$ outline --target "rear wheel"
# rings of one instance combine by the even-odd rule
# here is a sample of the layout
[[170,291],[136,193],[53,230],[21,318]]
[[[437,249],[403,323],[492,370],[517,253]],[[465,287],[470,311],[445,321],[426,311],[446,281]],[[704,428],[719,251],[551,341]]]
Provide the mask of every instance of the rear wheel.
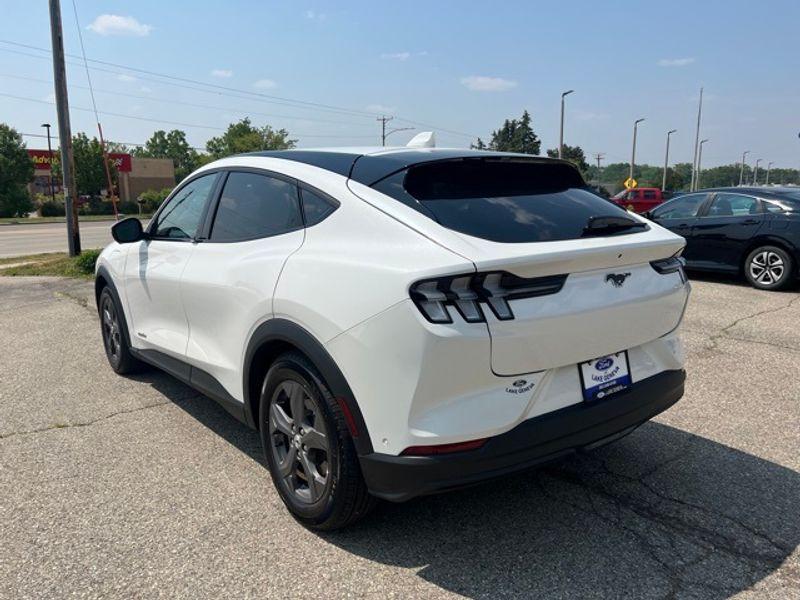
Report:
[[101,323],[101,331],[105,350],[108,361],[113,370],[119,374],[126,374],[135,372],[142,367],[142,363],[131,354],[127,341],[128,337],[124,317],[120,307],[109,287],[105,287],[102,291],[99,300],[99,315]]
[[287,353],[278,358],[267,373],[260,398],[259,425],[263,446],[271,476],[282,500],[294,517],[304,525],[313,529],[328,530],[337,529],[351,524],[367,513],[374,500],[368,493],[362,477],[356,453],[340,408],[313,366],[304,356],[294,353]]
[[770,290],[782,289],[787,286],[792,277],[793,269],[793,262],[791,256],[781,248],[776,246],[762,246],[752,251],[745,260],[745,275],[750,284],[759,289]]

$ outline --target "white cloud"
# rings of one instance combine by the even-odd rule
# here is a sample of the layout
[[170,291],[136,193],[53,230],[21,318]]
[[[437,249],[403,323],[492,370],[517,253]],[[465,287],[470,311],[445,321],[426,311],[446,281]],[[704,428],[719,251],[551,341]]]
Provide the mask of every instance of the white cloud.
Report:
[[277,87],[276,82],[270,79],[261,79],[254,82],[253,87],[260,89],[271,89]]
[[149,35],[153,27],[150,25],[140,23],[136,18],[129,16],[124,16],[109,14],[98,15],[91,24],[87,26],[87,29],[104,36],[118,35],[143,37]]
[[310,9],[305,11],[305,18],[312,20],[323,20],[327,17],[324,13],[320,13]]
[[233,76],[233,71],[228,69],[213,69],[210,73],[213,77],[224,78],[229,78]]
[[126,82],[131,82],[136,81],[136,77],[126,74],[120,74],[115,78],[119,81]]
[[517,86],[517,82],[497,77],[477,76],[472,75],[461,79],[461,83],[471,91],[486,92],[502,92],[510,90]]
[[689,65],[695,62],[695,58],[689,57],[684,58],[660,59],[657,64],[662,67],[680,67]]
[[376,103],[377,104],[370,104],[366,106],[366,110],[370,112],[385,114],[390,114],[395,113],[396,107],[392,106],[388,106]]
[[411,57],[411,53],[406,51],[403,52],[387,53],[380,54],[381,59],[397,60],[404,61]]

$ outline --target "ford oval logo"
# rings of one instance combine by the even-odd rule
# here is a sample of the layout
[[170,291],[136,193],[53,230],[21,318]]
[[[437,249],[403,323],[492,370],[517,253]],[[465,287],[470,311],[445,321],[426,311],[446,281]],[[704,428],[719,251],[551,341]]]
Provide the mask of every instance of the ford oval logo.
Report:
[[595,365],[596,370],[600,371],[604,371],[611,367],[614,362],[612,358],[609,357],[598,360]]
[[519,379],[519,380],[514,381],[512,385],[515,387],[522,387],[526,385],[527,383],[527,381],[523,379]]

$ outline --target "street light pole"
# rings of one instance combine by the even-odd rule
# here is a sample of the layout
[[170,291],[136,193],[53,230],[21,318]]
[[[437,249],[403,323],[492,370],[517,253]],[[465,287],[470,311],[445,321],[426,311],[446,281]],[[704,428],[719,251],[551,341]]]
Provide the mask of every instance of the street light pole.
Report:
[[638,124],[644,121],[644,118],[639,118],[634,123],[633,136],[632,151],[632,155],[631,159],[630,168],[629,178],[633,179],[634,174],[635,154],[636,150],[637,134]]
[[740,170],[739,186],[742,186],[744,181],[744,174],[746,155],[750,153],[750,151],[748,150],[743,152],[742,156],[742,160]]
[[710,140],[708,139],[704,139],[700,141],[697,162],[697,172],[695,180],[695,191],[700,188],[700,184],[701,166],[703,145]]
[[662,182],[662,193],[666,188],[667,173],[668,167],[668,163],[670,144],[670,135],[678,131],[674,129],[667,132],[666,143],[665,155],[664,168]]
[[59,139],[61,151],[61,167],[62,173],[69,256],[78,256],[81,252],[81,248],[78,219],[78,210],[74,176],[75,168],[70,125],[62,27],[60,5],[60,0],[49,0],[51,35],[55,91],[59,131]]
[[769,185],[770,174],[771,168],[774,163],[775,162],[769,162],[768,165],[766,174],[766,178],[765,185]]
[[690,191],[694,191],[696,188],[696,177],[699,143],[703,95],[703,86],[700,90],[696,130],[692,174],[690,187]]
[[754,168],[753,183],[754,186],[757,185],[757,176],[759,163],[764,159],[758,158],[755,162]]
[[53,156],[51,144],[51,137],[50,130],[51,126],[49,123],[45,123],[40,126],[46,128],[47,136],[48,153],[49,163],[50,170],[48,178],[51,198],[52,202],[55,203],[55,191],[53,181]]
[[564,127],[565,105],[565,97],[570,94],[574,92],[574,90],[569,90],[561,93],[561,103],[560,126],[560,130],[558,152],[558,158],[563,158],[563,147],[564,143],[563,141]]

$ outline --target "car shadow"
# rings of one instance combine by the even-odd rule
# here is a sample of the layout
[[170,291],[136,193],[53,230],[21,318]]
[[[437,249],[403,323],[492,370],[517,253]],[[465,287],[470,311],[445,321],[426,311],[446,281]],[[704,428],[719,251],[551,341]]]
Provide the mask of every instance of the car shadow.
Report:
[[[751,289],[753,288],[742,275],[726,273],[721,273],[709,271],[700,271],[687,269],[687,275],[691,281],[701,281],[726,284]],[[800,281],[796,280],[786,286],[784,289],[773,291],[778,293],[787,292],[796,292],[800,286]]]
[[[440,495],[419,498],[403,504],[380,503],[366,519],[348,529],[319,535],[327,542],[350,553],[384,565],[415,570],[418,576],[438,587],[471,598],[524,597],[660,597],[725,598],[756,585],[778,569],[800,544],[800,473],[714,441],[652,421],[612,445],[534,470],[504,477],[476,487]],[[155,371],[139,376],[212,431],[261,464],[260,438],[214,403],[170,377]]]

